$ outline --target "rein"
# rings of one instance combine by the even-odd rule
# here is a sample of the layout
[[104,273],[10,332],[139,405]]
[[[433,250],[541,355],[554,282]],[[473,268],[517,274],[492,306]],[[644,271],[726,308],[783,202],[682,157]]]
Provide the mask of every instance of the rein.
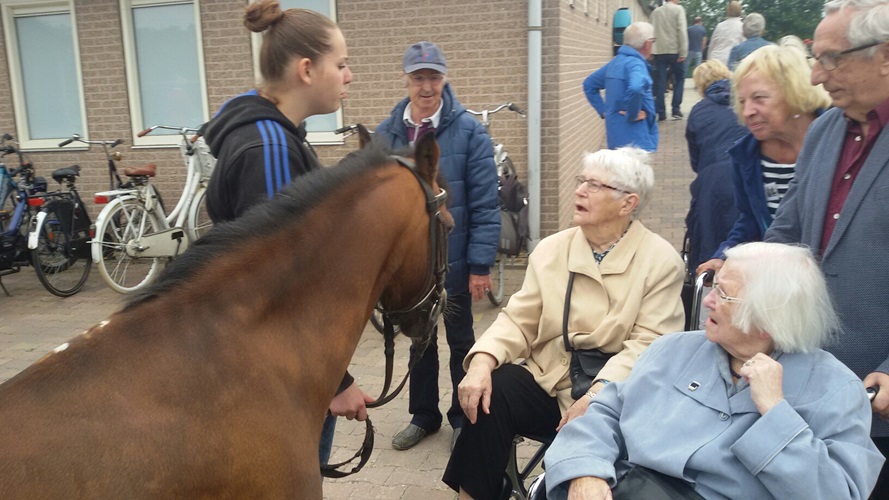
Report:
[[[440,209],[447,202],[447,192],[442,189],[437,195],[433,195],[432,188],[417,172],[415,163],[410,159],[392,154],[391,158],[414,174],[424,192],[426,199],[426,210],[430,218],[430,250],[433,254],[429,261],[429,275],[433,277],[430,288],[412,307],[396,310],[385,310],[379,302],[375,308],[382,314],[384,326],[384,349],[386,364],[384,385],[380,395],[375,401],[366,404],[366,408],[376,408],[388,403],[398,395],[406,383],[414,367],[422,357],[431,340],[433,330],[443,309],[446,298],[444,287],[445,274],[447,270],[447,228],[442,218]],[[419,340],[413,340],[415,348],[410,358],[406,375],[394,391],[388,392],[392,381],[394,366],[395,336],[394,325],[399,323],[405,316],[418,313],[427,315],[427,321],[425,330]],[[321,476],[333,478],[341,478],[359,472],[369,459],[374,445],[374,435],[372,423],[369,416],[366,421],[365,437],[360,449],[350,458],[340,463],[321,465]],[[338,470],[359,458],[358,463],[349,472]]]

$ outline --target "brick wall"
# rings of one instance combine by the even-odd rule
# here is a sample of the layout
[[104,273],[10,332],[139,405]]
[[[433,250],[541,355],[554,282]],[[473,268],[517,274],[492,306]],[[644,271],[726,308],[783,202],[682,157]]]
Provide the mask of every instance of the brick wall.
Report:
[[[354,78],[343,106],[344,121],[376,127],[407,92],[401,79],[401,59],[405,47],[424,38],[440,45],[449,61],[449,79],[463,105],[474,110],[510,101],[527,106],[527,3],[510,0],[351,0],[337,2],[337,16],[348,44]],[[541,236],[547,235],[570,225],[572,177],[577,174],[580,154],[600,148],[604,141],[604,125],[587,104],[582,92],[582,79],[611,58],[611,15],[622,4],[633,7],[633,20],[641,18],[634,0],[589,0],[590,16],[584,14],[581,0],[572,8],[567,0],[544,0],[543,58]],[[89,138],[94,139],[125,139],[123,166],[156,162],[160,168],[156,183],[170,204],[182,189],[184,173],[177,148],[131,148],[132,143],[118,0],[76,0],[74,5],[79,38]],[[250,32],[241,24],[245,0],[200,0],[202,32],[210,114],[229,98],[253,86]],[[54,169],[76,163],[84,168],[79,186],[85,198],[107,187],[107,174],[101,150],[93,148],[87,151],[49,151],[29,153],[39,173],[46,176]],[[527,122],[513,113],[502,112],[492,118],[491,136],[505,144],[523,180],[527,178]],[[0,131],[16,134],[5,47],[0,47]],[[316,148],[325,164],[331,164],[358,145],[353,137],[344,144]]]

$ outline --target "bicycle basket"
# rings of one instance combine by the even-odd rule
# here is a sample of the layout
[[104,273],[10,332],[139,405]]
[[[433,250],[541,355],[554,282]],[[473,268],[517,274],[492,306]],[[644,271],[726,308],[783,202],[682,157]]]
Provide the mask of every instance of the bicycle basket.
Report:
[[47,186],[48,186],[46,178],[41,176],[33,177],[33,183],[28,190],[28,195],[35,195],[39,193],[43,193],[47,192]]

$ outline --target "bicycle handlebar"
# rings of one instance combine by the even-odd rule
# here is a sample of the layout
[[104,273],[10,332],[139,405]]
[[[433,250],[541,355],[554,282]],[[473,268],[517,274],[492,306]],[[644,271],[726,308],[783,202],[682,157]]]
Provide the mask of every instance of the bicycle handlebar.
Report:
[[494,114],[504,109],[505,108],[511,111],[515,112],[524,118],[527,116],[525,111],[513,103],[511,102],[507,102],[500,105],[493,109],[489,110],[478,111],[467,109],[468,112],[472,114],[477,116],[481,116],[486,113],[489,114]]
[[65,140],[59,143],[58,147],[63,147],[74,142],[79,142],[90,145],[98,145],[107,146],[113,148],[125,142],[121,139],[117,139],[113,141],[107,140],[88,140],[84,139],[78,134],[73,134],[71,138]]
[[144,130],[143,130],[137,134],[138,137],[142,137],[149,134],[155,130],[158,129],[172,130],[176,131],[181,135],[185,136],[189,133],[198,133],[200,129],[198,128],[186,127],[163,125],[154,125]]
[[335,134],[344,134],[344,133],[357,130],[357,125],[355,124],[349,124],[335,130],[334,131]]

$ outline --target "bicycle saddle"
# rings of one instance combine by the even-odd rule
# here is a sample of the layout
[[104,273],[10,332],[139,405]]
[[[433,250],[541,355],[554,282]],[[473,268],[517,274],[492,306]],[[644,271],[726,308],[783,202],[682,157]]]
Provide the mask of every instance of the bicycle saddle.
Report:
[[79,172],[82,168],[78,165],[72,165],[72,166],[59,169],[55,170],[52,174],[52,178],[58,183],[65,181],[74,182],[74,177],[79,176]]
[[146,165],[138,167],[126,167],[124,170],[124,175],[131,177],[141,176],[150,177],[154,177],[156,173],[156,164],[151,163]]

